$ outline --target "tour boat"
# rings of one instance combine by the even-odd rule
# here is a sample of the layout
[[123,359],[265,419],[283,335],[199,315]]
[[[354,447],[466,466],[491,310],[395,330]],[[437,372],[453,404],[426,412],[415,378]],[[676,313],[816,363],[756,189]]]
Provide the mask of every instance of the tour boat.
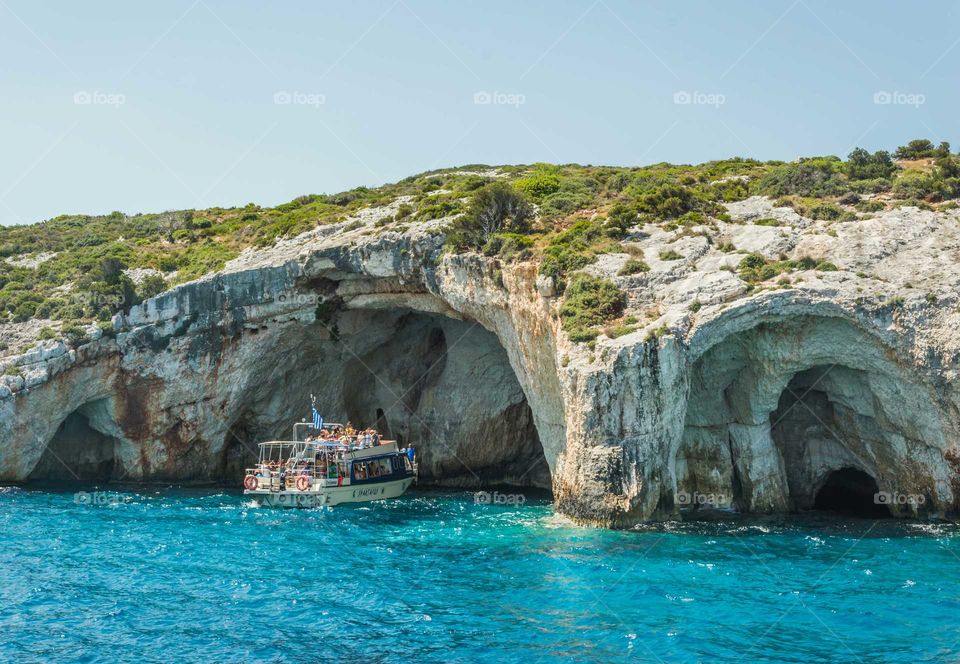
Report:
[[[380,440],[378,436],[332,437],[344,429],[340,424],[316,422],[316,415],[314,424],[303,422],[294,425],[293,440],[264,442],[259,445],[259,461],[255,468],[247,469],[243,484],[245,493],[260,505],[274,507],[319,507],[387,499],[400,497],[416,479],[417,469],[413,447],[400,449],[396,441]],[[331,437],[321,438],[320,431],[328,433]]]

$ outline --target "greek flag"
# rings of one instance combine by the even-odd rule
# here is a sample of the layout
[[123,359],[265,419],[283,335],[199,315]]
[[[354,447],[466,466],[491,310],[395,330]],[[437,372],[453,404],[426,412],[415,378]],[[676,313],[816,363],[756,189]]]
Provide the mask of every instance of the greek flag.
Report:
[[323,419],[314,406],[312,409],[312,420],[313,428],[319,430],[322,428],[323,423]]

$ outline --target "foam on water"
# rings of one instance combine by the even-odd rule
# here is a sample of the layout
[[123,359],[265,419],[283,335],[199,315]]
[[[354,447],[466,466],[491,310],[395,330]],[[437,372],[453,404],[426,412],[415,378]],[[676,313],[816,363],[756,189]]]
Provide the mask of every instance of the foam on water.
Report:
[[77,502],[72,492],[0,490],[0,660],[150,661],[388,661],[449,662],[500,661],[887,661],[956,660],[960,651],[960,538],[956,525],[840,520],[820,517],[744,519],[725,513],[706,521],[668,522],[621,533],[575,526],[538,498],[521,505],[476,505],[472,494],[415,493],[391,502],[306,511],[255,508],[239,493],[191,490],[109,492],[113,500]]

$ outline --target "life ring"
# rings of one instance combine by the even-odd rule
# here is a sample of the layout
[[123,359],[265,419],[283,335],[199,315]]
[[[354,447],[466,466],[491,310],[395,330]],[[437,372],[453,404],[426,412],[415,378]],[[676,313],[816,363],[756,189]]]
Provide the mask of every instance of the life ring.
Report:
[[244,488],[248,490],[255,490],[258,485],[258,480],[253,474],[249,474],[245,476],[243,484]]
[[296,488],[301,491],[306,491],[309,487],[310,482],[308,477],[302,475],[296,478]]

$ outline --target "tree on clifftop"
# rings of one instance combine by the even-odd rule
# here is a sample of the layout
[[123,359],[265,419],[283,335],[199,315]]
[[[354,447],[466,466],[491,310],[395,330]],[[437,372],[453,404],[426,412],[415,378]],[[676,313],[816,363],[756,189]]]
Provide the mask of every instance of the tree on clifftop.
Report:
[[452,223],[449,233],[449,239],[452,245],[459,249],[479,249],[488,243],[493,236],[499,233],[527,233],[535,210],[523,194],[506,182],[497,181],[483,187],[475,192],[465,214]]
[[859,147],[851,151],[844,166],[844,170],[850,180],[864,180],[880,178],[889,178],[898,168],[891,158],[889,153],[881,150],[872,154],[868,151]]
[[949,143],[944,141],[935,147],[933,143],[927,139],[915,139],[910,141],[907,145],[898,147],[894,154],[895,158],[901,160],[911,160],[925,158],[945,157],[950,155],[950,147]]

